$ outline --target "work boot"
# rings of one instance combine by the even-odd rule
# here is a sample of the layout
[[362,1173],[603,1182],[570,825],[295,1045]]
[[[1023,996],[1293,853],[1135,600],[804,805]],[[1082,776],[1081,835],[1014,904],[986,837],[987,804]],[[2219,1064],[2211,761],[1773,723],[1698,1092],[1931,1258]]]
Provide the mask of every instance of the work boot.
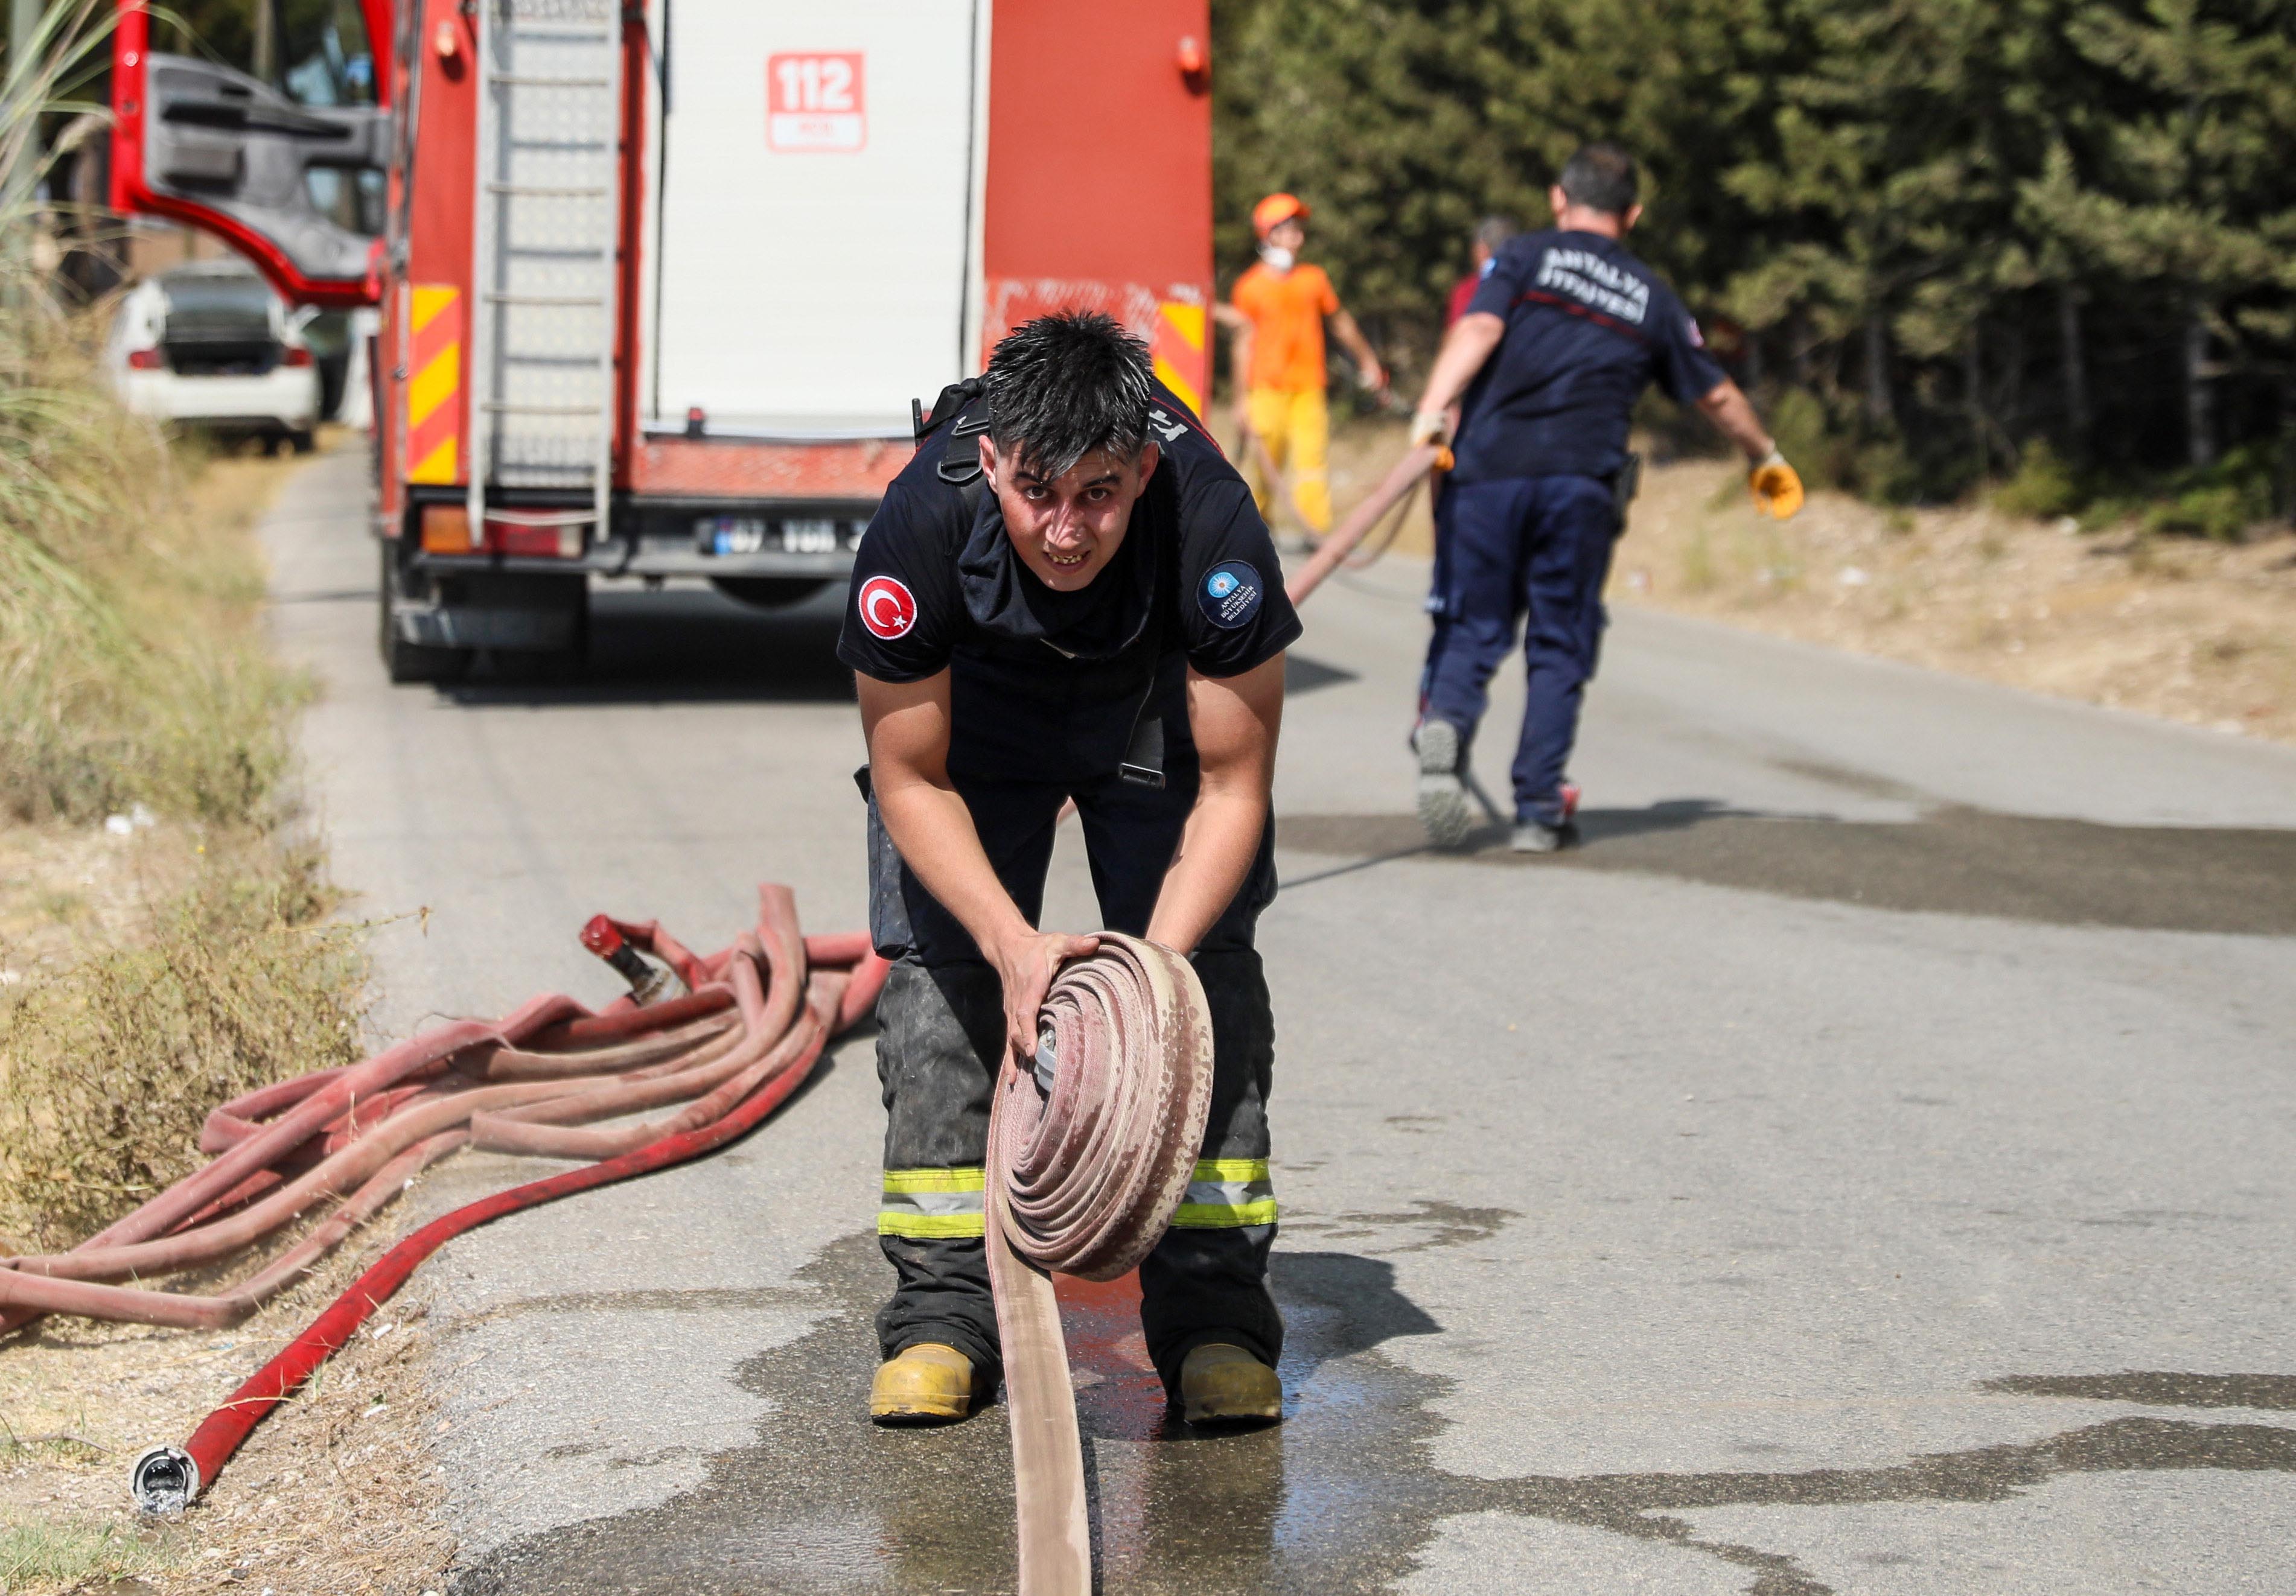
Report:
[[918,1343],[880,1364],[872,1384],[870,1414],[877,1424],[890,1426],[927,1425],[955,1421],[969,1416],[972,1395],[972,1365],[967,1355],[945,1344]]
[[1192,1424],[1232,1424],[1272,1421],[1282,1418],[1283,1390],[1275,1371],[1242,1348],[1230,1344],[1210,1343],[1194,1347],[1184,1360],[1179,1382],[1184,1420]]
[[1460,777],[1462,752],[1459,730],[1446,721],[1431,719],[1421,722],[1414,738],[1420,769],[1416,801],[1417,814],[1431,843],[1441,848],[1456,848],[1466,841],[1473,824],[1469,798]]

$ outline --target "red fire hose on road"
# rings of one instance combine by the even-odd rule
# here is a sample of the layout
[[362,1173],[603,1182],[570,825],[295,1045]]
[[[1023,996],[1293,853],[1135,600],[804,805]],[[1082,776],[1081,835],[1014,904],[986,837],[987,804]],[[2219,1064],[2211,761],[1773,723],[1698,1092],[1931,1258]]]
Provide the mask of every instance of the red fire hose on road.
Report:
[[[625,999],[595,1014],[567,997],[537,998],[500,1022],[453,1021],[350,1068],[323,1071],[254,1092],[216,1110],[202,1134],[202,1149],[222,1156],[70,1253],[0,1260],[0,1332],[51,1312],[191,1328],[218,1328],[243,1320],[405,1190],[419,1169],[464,1146],[601,1160],[484,1199],[433,1221],[397,1245],[177,1447],[155,1447],[137,1460],[132,1486],[149,1510],[176,1510],[197,1498],[264,1416],[294,1392],[439,1245],[505,1214],[690,1160],[752,1130],[806,1080],[827,1041],[872,1010],[887,969],[862,935],[803,938],[788,889],[763,887],[758,929],[719,954],[698,959],[653,925],[615,925],[625,939],[652,951],[693,989],[690,995],[641,1008]],[[264,1237],[318,1204],[339,1197],[340,1206],[299,1243],[234,1288],[208,1297],[106,1284],[202,1265]],[[581,1127],[672,1102],[686,1106],[660,1121],[594,1129]]]
[[1366,498],[1357,505],[1339,527],[1319,542],[1313,555],[1286,583],[1287,594],[1295,605],[1304,601],[1325,578],[1345,561],[1389,512],[1398,510],[1432,471],[1450,469],[1450,451],[1439,445],[1429,444],[1412,446]]

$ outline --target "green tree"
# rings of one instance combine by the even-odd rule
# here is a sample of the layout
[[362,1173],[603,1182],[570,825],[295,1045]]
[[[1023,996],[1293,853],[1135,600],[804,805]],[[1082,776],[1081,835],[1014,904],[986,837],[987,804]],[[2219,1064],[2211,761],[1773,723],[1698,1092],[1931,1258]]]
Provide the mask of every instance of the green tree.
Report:
[[2043,170],[2023,187],[2022,218],[2036,234],[2126,286],[2155,290],[2167,297],[2182,347],[2187,458],[2195,468],[2210,464],[2219,446],[2218,380],[2236,371],[2281,373],[2286,408],[2292,292],[2296,284],[2296,172],[2290,162],[2296,143],[2296,7],[2285,0],[2144,0],[2139,4],[2085,4],[2071,17],[2067,35],[2113,115],[2054,146]]

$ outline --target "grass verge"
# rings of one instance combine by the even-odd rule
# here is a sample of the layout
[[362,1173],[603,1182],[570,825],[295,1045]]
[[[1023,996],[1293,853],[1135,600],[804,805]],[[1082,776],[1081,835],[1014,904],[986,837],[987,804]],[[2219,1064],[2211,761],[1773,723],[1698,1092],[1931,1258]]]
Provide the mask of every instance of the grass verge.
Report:
[[[363,971],[355,934],[325,923],[332,900],[316,853],[298,838],[289,770],[299,683],[268,659],[261,638],[262,569],[250,531],[262,493],[218,515],[209,476],[232,473],[120,412],[95,380],[92,324],[30,309],[0,330],[0,816],[14,831],[21,872],[0,894],[0,1246],[23,1251],[70,1245],[195,1166],[198,1125],[214,1103],[258,1084],[354,1057]],[[86,836],[142,834],[134,850],[86,861]],[[43,858],[69,856],[90,866],[74,881],[43,880]]]
[[98,1580],[116,1580],[149,1570],[164,1561],[163,1537],[156,1529],[139,1534],[116,1522],[33,1518],[0,1518],[0,1593],[52,1588],[74,1589]]

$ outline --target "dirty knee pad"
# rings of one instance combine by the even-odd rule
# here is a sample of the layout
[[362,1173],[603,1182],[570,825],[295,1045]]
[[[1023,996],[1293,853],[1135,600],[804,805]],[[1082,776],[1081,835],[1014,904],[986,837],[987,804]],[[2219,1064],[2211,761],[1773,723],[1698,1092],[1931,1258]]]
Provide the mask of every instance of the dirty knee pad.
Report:
[[1201,1157],[1209,1158],[1267,1158],[1270,1145],[1266,1108],[1272,1085],[1274,1023],[1271,1001],[1259,954],[1250,947],[1200,950],[1191,960],[1205,994],[1213,1035],[1214,1061],[1211,1099]]
[[889,1115],[883,1163],[888,1170],[933,1166],[973,1167],[983,1164],[994,1077],[1004,1040],[1002,988],[995,971],[984,963],[930,968],[904,959],[892,966],[878,1006],[877,1056],[882,1101]]
[[[1004,1039],[1001,986],[993,969],[971,963],[929,968],[910,958],[894,963],[879,1006],[878,1066],[887,1118],[885,1170],[980,1170],[985,1162],[992,1083]],[[967,1236],[915,1237],[888,1232],[894,1199],[888,1197],[879,1220],[881,1248],[898,1276],[894,1291],[877,1316],[876,1328],[886,1357],[922,1340],[954,1346],[992,1378],[999,1360],[996,1328],[983,1245],[977,1223]]]

